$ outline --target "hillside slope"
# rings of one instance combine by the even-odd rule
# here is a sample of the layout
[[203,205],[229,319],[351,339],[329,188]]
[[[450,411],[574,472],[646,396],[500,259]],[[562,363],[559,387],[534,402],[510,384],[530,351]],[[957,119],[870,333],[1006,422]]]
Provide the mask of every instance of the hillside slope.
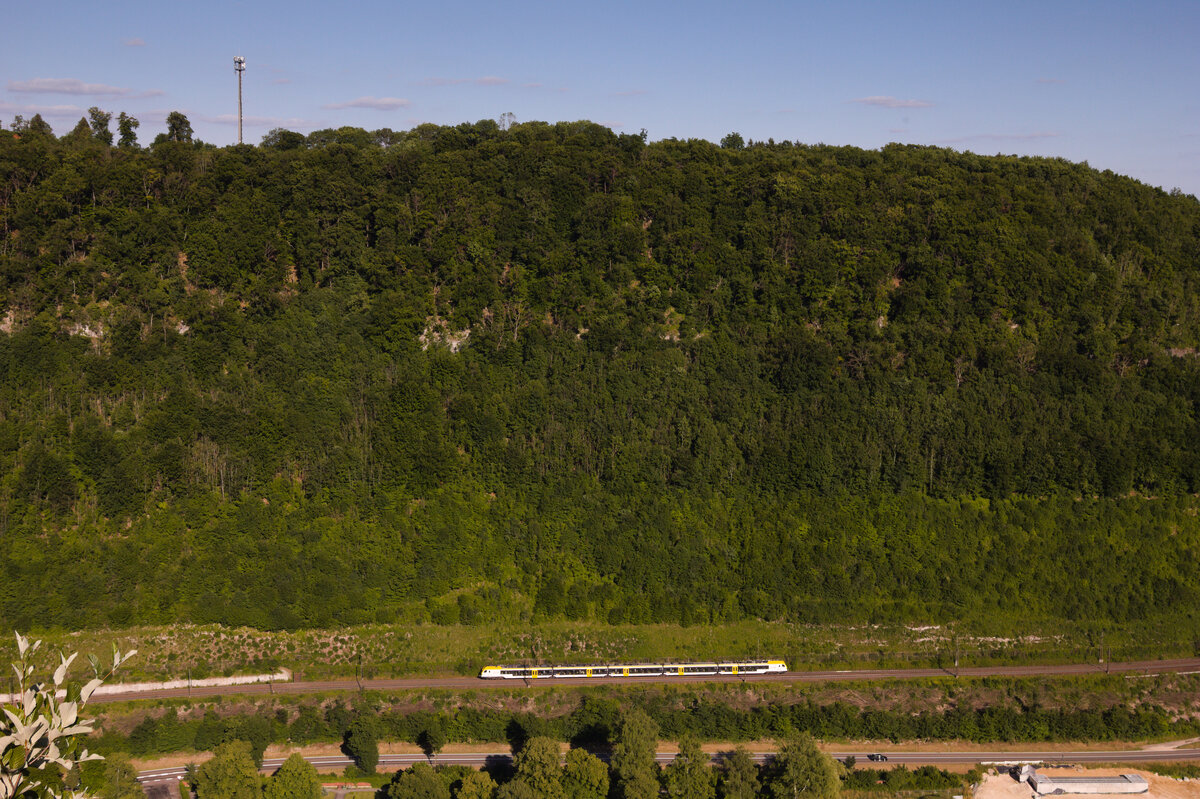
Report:
[[467,621],[527,615],[688,621],[756,616],[806,619],[955,617],[988,612],[1127,619],[1194,605],[1200,593],[1200,422],[1200,202],[1062,160],[990,157],[898,145],[875,151],[784,143],[725,150],[703,141],[650,143],[588,123],[524,123],[505,131],[486,123],[371,133],[349,129],[274,136],[260,148],[160,142],[148,149],[114,148],[79,135],[0,137],[0,540],[0,617],[17,626],[198,620],[284,627],[396,618]]

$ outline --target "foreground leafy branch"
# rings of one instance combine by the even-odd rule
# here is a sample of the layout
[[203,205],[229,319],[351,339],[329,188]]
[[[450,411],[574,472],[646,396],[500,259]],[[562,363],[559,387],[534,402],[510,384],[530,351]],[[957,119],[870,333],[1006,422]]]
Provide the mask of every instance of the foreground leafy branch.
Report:
[[17,632],[18,660],[12,665],[16,676],[17,692],[3,708],[3,716],[0,720],[0,799],[30,796],[60,799],[85,795],[62,786],[62,777],[83,762],[102,759],[100,755],[89,753],[83,743],[93,730],[94,720],[82,718],[80,713],[97,688],[137,651],[122,653],[114,646],[111,669],[101,675],[97,659],[92,659],[94,677],[75,693],[67,688],[69,669],[77,654],[60,654],[60,663],[49,682],[35,680],[36,667],[31,662],[42,641],[32,642]]

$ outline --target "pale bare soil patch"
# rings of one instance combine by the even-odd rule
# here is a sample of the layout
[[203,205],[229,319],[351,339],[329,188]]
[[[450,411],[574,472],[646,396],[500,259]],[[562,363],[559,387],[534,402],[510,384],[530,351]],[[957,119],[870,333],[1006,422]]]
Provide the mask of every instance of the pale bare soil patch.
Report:
[[[1132,768],[1092,768],[1073,767],[1069,768],[1039,768],[1037,772],[1055,776],[1118,776],[1124,774],[1136,774],[1145,778],[1149,785],[1148,793],[1128,796],[1150,799],[1198,799],[1200,795],[1200,781],[1183,781]],[[1017,782],[1006,771],[999,774],[989,774],[984,777],[974,795],[974,799],[1030,799],[1038,796],[1028,784]]]

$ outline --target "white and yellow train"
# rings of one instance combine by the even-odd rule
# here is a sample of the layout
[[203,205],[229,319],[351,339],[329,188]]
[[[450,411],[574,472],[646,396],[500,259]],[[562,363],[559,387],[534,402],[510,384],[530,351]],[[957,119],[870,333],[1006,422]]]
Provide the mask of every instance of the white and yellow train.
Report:
[[623,664],[545,666],[487,666],[482,669],[480,677],[485,679],[603,678],[666,677],[714,676],[719,675],[751,675],[787,672],[787,666],[783,660],[763,660],[763,661],[666,664],[643,663]]

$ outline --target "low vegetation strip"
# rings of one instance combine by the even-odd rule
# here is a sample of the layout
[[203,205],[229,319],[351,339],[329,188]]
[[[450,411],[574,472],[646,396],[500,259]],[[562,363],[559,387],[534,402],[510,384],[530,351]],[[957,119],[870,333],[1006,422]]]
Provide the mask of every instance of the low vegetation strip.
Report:
[[533,701],[526,694],[496,695],[418,693],[404,698],[366,693],[352,705],[336,700],[296,702],[280,696],[257,703],[253,709],[185,702],[160,710],[107,708],[96,748],[145,756],[180,751],[205,751],[231,736],[252,740],[261,751],[273,742],[311,743],[343,741],[355,722],[371,724],[382,739],[409,742],[515,743],[530,737],[547,736],[581,745],[608,745],[622,710],[635,707],[651,717],[668,739],[690,734],[707,741],[750,741],[784,737],[792,731],[806,731],[823,740],[1014,742],[1096,742],[1178,740],[1200,735],[1200,708],[1195,703],[1194,687],[1174,693],[1164,690],[1159,699],[1175,698],[1175,706],[1092,694],[1096,707],[1081,708],[1072,696],[1078,686],[1062,685],[1058,694],[1036,685],[966,685],[916,695],[899,691],[888,696],[884,687],[851,692],[838,698],[775,696],[757,684],[706,692],[674,687],[557,691]]
[[[1104,663],[1198,656],[1197,641],[1189,627],[1173,614],[1126,624],[1101,624],[1086,621],[1053,623],[995,617],[987,624],[810,625],[752,620],[711,625],[625,624],[550,621],[489,625],[381,624],[323,630],[269,631],[213,625],[184,625],[132,628],[118,631],[46,632],[47,645],[90,653],[104,653],[114,639],[140,653],[126,678],[142,680],[197,679],[290,669],[298,680],[406,678],[451,674],[474,675],[487,663],[556,663],[731,659],[748,660],[774,654],[783,658],[793,672],[872,668],[939,668],[952,672],[956,659],[962,667],[1080,663],[1093,662],[1101,672]],[[0,656],[12,643],[0,639]]]

